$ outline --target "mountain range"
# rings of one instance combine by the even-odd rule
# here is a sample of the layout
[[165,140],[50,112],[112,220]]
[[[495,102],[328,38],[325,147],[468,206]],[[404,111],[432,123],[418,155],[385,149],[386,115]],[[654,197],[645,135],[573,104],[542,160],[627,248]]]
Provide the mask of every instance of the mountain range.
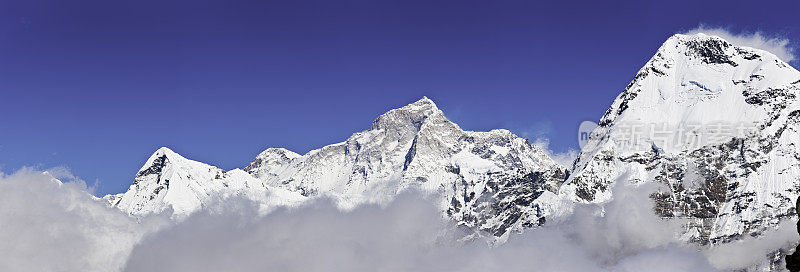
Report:
[[665,219],[678,218],[687,219],[684,240],[702,245],[733,242],[744,237],[757,236],[776,226],[780,220],[795,215],[793,208],[800,191],[800,73],[771,53],[753,48],[736,46],[721,38],[702,34],[678,35],[669,38],[616,98],[597,124],[572,165],[564,166],[552,159],[547,151],[506,130],[498,129],[486,132],[466,131],[447,119],[434,102],[426,97],[381,115],[366,130],[355,133],[343,142],[322,147],[301,155],[282,148],[269,148],[261,153],[248,165],[228,171],[183,157],[167,148],[158,149],[138,172],[127,192],[103,197],[109,204],[135,216],[170,210],[175,217],[185,216],[233,195],[254,200],[266,211],[275,207],[298,205],[314,197],[330,197],[344,210],[365,203],[385,203],[405,190],[417,190],[436,197],[442,214],[478,235],[504,242],[510,234],[546,224],[548,220],[569,214],[576,204],[603,204],[614,198],[614,183],[657,184],[659,189],[651,194],[655,213]]

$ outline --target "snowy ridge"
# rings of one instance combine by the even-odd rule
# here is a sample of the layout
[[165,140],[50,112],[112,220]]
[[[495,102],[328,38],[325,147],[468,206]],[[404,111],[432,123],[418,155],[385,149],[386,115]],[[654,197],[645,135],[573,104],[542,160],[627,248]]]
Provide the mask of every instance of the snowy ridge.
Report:
[[151,156],[137,174],[128,191],[122,194],[112,195],[104,197],[112,205],[134,215],[139,215],[161,212],[168,208],[173,209],[175,215],[187,215],[198,210],[210,201],[234,195],[241,195],[263,204],[265,208],[275,205],[290,205],[304,200],[304,197],[280,188],[268,187],[242,170],[236,169],[229,171],[225,171],[213,166],[184,158],[166,147],[162,147]]
[[[379,116],[368,130],[356,133],[343,142],[326,146],[301,155],[282,148],[270,148],[262,152],[243,170],[236,169],[227,172],[215,167],[186,159],[166,148],[159,149],[147,162],[137,175],[128,193],[105,197],[111,204],[134,215],[160,212],[171,207],[176,215],[185,215],[202,208],[209,200],[234,194],[244,195],[269,207],[295,204],[307,198],[326,196],[337,200],[341,208],[348,209],[365,202],[385,203],[404,190],[414,188],[439,197],[442,213],[477,231],[504,239],[511,230],[517,231],[544,223],[548,209],[533,201],[543,194],[554,195],[566,175],[566,171],[543,151],[506,130],[494,130],[487,132],[464,131],[445,117],[432,100],[424,97],[418,101]],[[281,200],[274,195],[286,196],[288,200]]]

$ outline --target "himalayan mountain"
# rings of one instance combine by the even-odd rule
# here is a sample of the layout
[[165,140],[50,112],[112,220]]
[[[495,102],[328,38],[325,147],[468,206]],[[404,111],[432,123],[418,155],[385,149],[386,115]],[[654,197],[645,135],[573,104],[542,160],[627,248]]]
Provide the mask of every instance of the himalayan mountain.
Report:
[[134,216],[170,211],[176,216],[185,216],[227,196],[242,196],[257,202],[264,209],[301,204],[308,199],[322,196],[335,199],[341,208],[348,209],[359,204],[389,201],[401,192],[412,188],[436,196],[442,214],[477,234],[504,242],[509,234],[546,224],[549,220],[568,214],[577,203],[603,204],[613,199],[616,182],[655,183],[660,189],[650,195],[656,214],[665,219],[681,218],[688,222],[682,237],[688,242],[704,245],[733,242],[745,237],[758,236],[777,225],[781,219],[794,215],[794,202],[800,194],[800,73],[771,53],[753,48],[736,46],[715,35],[673,35],[664,43],[611,104],[571,165],[563,166],[552,159],[545,150],[503,128],[486,132],[466,131],[448,119],[432,100],[425,98],[379,116],[368,129],[354,134],[343,142],[326,146],[301,155],[282,148],[267,148],[247,166],[229,171],[185,158],[167,148],[158,149],[139,171],[127,192],[103,197],[112,205]]

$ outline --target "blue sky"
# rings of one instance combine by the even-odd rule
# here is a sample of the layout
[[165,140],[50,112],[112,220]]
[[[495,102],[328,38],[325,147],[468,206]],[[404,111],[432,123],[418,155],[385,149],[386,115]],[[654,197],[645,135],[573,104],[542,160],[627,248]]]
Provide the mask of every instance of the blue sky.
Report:
[[123,192],[148,156],[160,146],[167,146],[186,157],[229,169],[244,166],[266,147],[285,147],[299,153],[344,140],[352,133],[366,129],[379,114],[426,96],[433,98],[449,118],[469,131],[506,128],[530,139],[549,139],[551,149],[558,153],[577,148],[576,129],[581,120],[596,120],[668,36],[703,26],[724,28],[735,35],[759,32],[769,38],[784,39],[790,48],[800,39],[800,2],[792,1],[448,1],[0,1],[0,171],[8,173],[23,166],[49,167],[64,166],[89,183],[96,183],[97,194]]

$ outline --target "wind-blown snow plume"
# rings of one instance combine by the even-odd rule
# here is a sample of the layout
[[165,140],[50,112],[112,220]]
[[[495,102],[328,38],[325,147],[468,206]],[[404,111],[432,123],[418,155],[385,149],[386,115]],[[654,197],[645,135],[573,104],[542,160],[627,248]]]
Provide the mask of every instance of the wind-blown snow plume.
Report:
[[571,148],[566,151],[562,152],[557,152],[549,148],[550,143],[548,139],[544,138],[540,138],[536,139],[533,145],[538,147],[547,153],[547,155],[559,164],[564,167],[569,168],[577,157],[580,151]]

